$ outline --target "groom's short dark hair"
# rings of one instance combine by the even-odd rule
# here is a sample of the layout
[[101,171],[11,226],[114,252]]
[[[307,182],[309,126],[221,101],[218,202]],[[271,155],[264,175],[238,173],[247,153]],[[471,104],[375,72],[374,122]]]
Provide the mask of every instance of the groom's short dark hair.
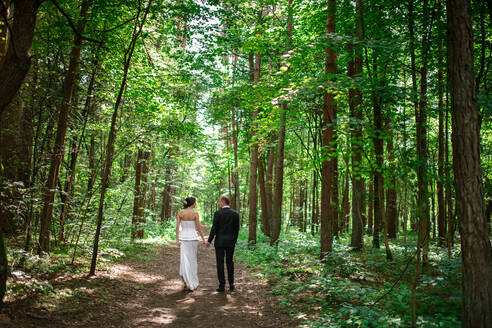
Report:
[[227,196],[224,195],[220,197],[220,199],[224,204],[229,205],[230,205],[230,200],[228,196]]

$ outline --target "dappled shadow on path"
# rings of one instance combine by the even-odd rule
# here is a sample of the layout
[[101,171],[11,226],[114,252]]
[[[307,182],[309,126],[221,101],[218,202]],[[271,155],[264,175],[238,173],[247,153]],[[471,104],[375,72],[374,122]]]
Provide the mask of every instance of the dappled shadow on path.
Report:
[[251,277],[245,265],[236,263],[236,292],[216,293],[217,284],[214,248],[199,247],[199,273],[200,285],[195,292],[184,292],[179,277],[179,246],[172,244],[158,246],[158,252],[137,260],[126,260],[112,266],[109,272],[101,273],[90,279],[82,276],[61,278],[54,282],[55,288],[82,291],[82,295],[75,297],[76,292],[72,292],[72,296],[48,309],[33,307],[29,313],[15,322],[15,327],[107,327],[196,327],[203,325],[217,327],[295,327],[294,323],[278,310],[276,299],[266,295],[268,283]]

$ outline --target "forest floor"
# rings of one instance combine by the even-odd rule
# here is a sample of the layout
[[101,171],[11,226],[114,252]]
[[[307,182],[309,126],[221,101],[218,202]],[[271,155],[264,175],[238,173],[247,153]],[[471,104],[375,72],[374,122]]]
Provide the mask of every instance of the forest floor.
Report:
[[236,262],[235,270],[236,278],[236,291],[221,293],[215,291],[218,285],[216,274],[214,247],[206,248],[200,244],[198,252],[200,286],[193,292],[184,292],[179,277],[179,246],[175,244],[162,244],[109,265],[94,277],[88,278],[86,274],[69,274],[59,275],[50,279],[50,283],[57,292],[51,302],[32,302],[22,301],[9,303],[0,316],[0,327],[51,327],[105,327],[195,327],[203,326],[224,327],[295,327],[295,323],[279,309],[278,300],[267,294],[269,289],[268,282],[253,277],[245,264]]

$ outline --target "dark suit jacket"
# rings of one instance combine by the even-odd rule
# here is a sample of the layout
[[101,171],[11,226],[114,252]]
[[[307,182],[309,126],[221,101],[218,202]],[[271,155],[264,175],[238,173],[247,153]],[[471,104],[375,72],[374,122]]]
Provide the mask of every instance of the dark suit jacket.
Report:
[[208,240],[209,244],[215,239],[215,247],[234,247],[237,241],[239,229],[239,214],[235,211],[229,208],[223,208],[215,212],[214,217],[213,223]]

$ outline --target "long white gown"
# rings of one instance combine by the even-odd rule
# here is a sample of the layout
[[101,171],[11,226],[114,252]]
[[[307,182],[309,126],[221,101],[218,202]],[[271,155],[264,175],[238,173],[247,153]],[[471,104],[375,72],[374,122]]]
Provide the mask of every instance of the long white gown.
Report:
[[197,257],[198,237],[195,226],[195,220],[181,220],[180,227],[179,240],[181,244],[180,249],[180,274],[191,290],[195,290],[198,286],[199,282],[197,268]]

